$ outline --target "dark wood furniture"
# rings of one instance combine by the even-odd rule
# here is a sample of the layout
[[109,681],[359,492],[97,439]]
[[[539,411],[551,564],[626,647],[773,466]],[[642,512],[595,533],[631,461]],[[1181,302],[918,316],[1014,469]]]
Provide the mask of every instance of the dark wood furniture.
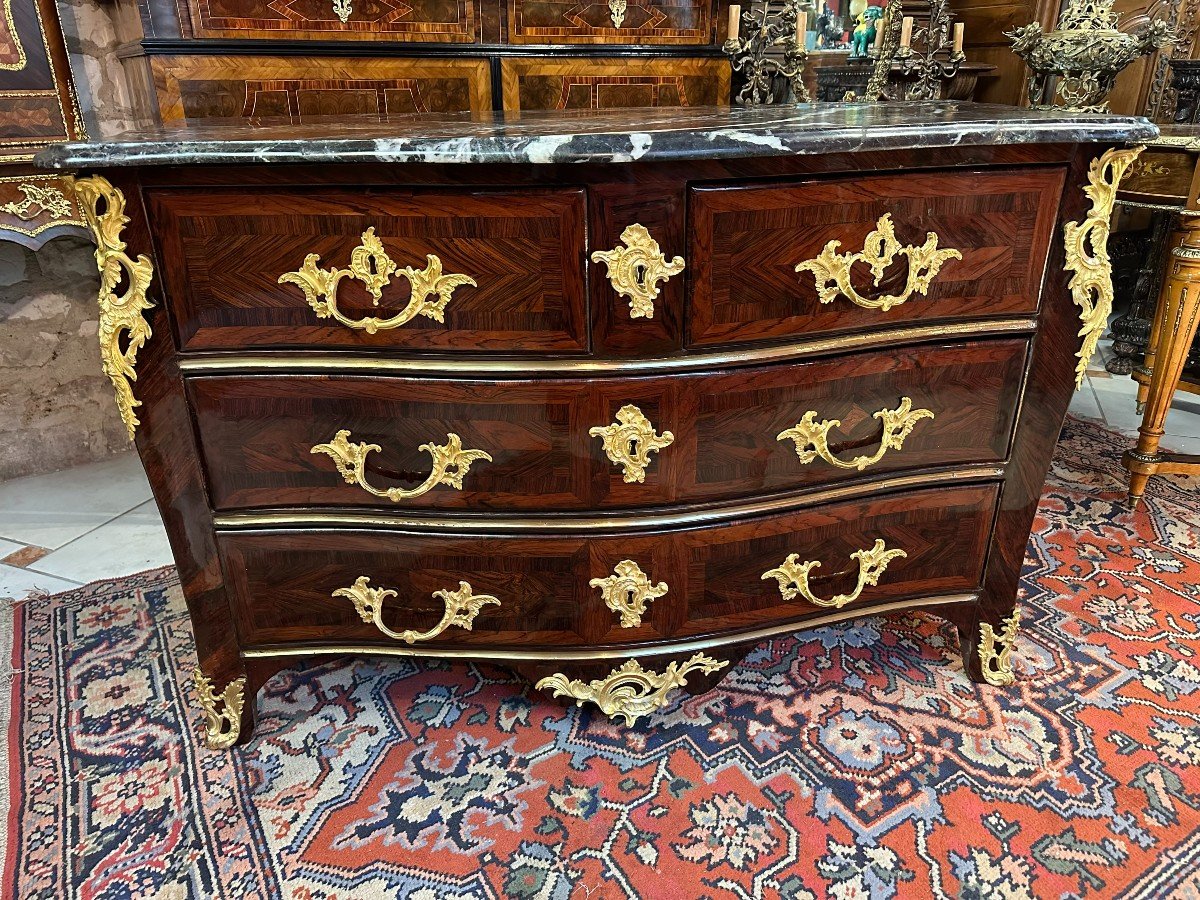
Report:
[[[1163,126],[1160,138],[1148,144],[1146,149],[1127,174],[1118,193],[1118,201],[1130,209],[1148,210],[1151,215],[1150,229],[1142,246],[1141,262],[1129,293],[1129,309],[1112,323],[1113,356],[1105,366],[1113,374],[1131,375],[1139,384],[1137,400],[1139,414],[1143,410],[1148,396],[1160,334],[1158,309],[1173,249],[1182,242],[1185,221],[1200,214],[1200,125]],[[1186,352],[1183,373],[1176,389],[1200,394],[1200,341],[1193,339]]]
[[[1164,126],[1158,139],[1148,144],[1121,184],[1117,202],[1136,208],[1150,209],[1157,217],[1146,272],[1130,310],[1113,324],[1115,358],[1109,371],[1130,372],[1138,383],[1137,408],[1143,416],[1137,447],[1124,454],[1123,463],[1130,472],[1130,502],[1136,507],[1152,475],[1200,473],[1200,455],[1176,454],[1158,449],[1173,396],[1177,389],[1200,394],[1200,352],[1196,351],[1200,312],[1195,282],[1200,281],[1200,130],[1193,125]],[[1133,364],[1140,351],[1144,356],[1141,365]]]
[[50,239],[68,233],[87,234],[70,177],[40,172],[31,165],[33,154],[55,142],[83,137],[85,133],[71,80],[63,39],[53,0],[0,0],[0,211],[0,240],[9,240],[36,249]]
[[124,46],[121,56],[141,117],[148,123],[177,124],[218,119],[307,123],[319,117],[359,116],[385,122],[401,114],[537,110],[720,105],[729,102],[730,66],[721,50],[728,8],[708,0],[611,0],[589,4],[552,0],[449,0],[445,2],[383,3],[370,0],[179,0],[117,0],[115,20]]
[[968,675],[999,686],[1012,682],[1017,585],[1031,521],[1076,375],[1103,328],[1104,246],[1116,180],[1132,155],[1110,145],[1155,133],[1145,121],[934,103],[664,113],[631,127],[626,113],[583,117],[535,116],[493,123],[416,118],[401,135],[362,129],[189,131],[48,151],[45,164],[102,173],[79,180],[115,292],[101,291],[106,368],[148,471],[176,556],[198,643],[196,686],[212,747],[249,739],[258,687],[297,655],[373,653],[509,663],[538,684],[630,722],[662,705],[673,688],[705,689],[758,640],[865,614],[923,608],[957,624]]

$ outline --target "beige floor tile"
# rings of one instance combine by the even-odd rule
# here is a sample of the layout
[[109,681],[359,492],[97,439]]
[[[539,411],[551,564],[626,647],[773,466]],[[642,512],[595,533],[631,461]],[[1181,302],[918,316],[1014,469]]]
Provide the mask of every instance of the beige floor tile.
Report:
[[31,566],[31,570],[82,582],[121,576],[172,563],[172,559],[165,531],[155,505],[152,501],[118,517],[54,551]]
[[46,475],[11,480],[0,484],[0,538],[27,544],[56,549],[147,501],[152,496],[140,459],[132,450],[96,463]]
[[0,564],[0,598],[22,599],[33,590],[44,590],[52,594],[66,591],[78,586],[79,582],[61,578],[21,568]]

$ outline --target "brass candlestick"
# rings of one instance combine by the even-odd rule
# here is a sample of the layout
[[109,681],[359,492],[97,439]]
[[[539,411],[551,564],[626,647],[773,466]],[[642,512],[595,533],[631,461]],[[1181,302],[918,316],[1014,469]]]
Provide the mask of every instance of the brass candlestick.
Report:
[[865,99],[871,101],[896,100],[934,100],[940,96],[943,83],[952,81],[966,57],[962,50],[963,25],[954,23],[947,0],[935,0],[930,4],[928,24],[918,26],[913,17],[904,17],[902,0],[890,0],[881,29],[882,35],[873,72],[865,92]]
[[[763,105],[775,102],[773,82],[776,75],[787,79],[794,102],[809,102],[810,97],[802,78],[808,55],[801,41],[808,17],[798,0],[783,0],[782,4],[767,0],[757,7],[730,5],[730,36],[723,46],[724,52],[730,57],[732,70],[745,73],[746,80],[736,98],[741,105]],[[783,48],[781,56],[769,55],[775,47]]]

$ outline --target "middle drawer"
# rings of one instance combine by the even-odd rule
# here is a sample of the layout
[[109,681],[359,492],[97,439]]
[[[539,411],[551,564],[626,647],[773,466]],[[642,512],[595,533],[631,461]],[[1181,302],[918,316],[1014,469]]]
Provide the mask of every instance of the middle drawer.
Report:
[[998,340],[874,351],[826,360],[672,376],[498,381],[312,375],[195,377],[188,380],[215,509],[289,506],[351,506],[538,511],[634,507],[757,496],[858,476],[922,467],[999,461],[1005,458],[1021,386],[1026,340]]

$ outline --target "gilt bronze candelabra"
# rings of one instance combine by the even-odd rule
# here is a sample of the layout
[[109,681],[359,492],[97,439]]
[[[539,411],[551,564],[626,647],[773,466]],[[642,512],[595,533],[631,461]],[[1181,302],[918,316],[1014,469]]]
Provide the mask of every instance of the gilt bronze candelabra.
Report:
[[1108,112],[1107,98],[1120,71],[1137,59],[1175,42],[1177,36],[1169,23],[1159,20],[1150,21],[1132,33],[1119,31],[1119,16],[1113,9],[1113,0],[1072,0],[1063,10],[1054,30],[1044,33],[1038,21],[1004,33],[1013,42],[1013,52],[1024,60],[1031,72],[1029,99],[1033,108],[1043,108],[1054,103],[1054,98],[1047,96],[1050,76],[1059,76],[1055,94],[1060,105],[1072,110]]
[[[802,78],[808,56],[796,25],[804,22],[801,3],[796,0],[783,0],[781,5],[765,0],[756,7],[748,5],[740,10],[740,15],[731,16],[730,38],[723,46],[724,52],[730,57],[732,69],[745,74],[745,82],[735,98],[742,105],[763,105],[776,102],[774,83],[776,76],[787,80],[794,102],[809,102],[810,97]],[[781,48],[782,54],[772,53],[775,48]]]
[[950,82],[957,74],[966,57],[957,41],[952,41],[951,35],[952,17],[947,0],[933,0],[930,5],[928,24],[923,26],[911,25],[911,37],[903,37],[895,55],[905,100],[934,100],[941,96],[943,82]]

